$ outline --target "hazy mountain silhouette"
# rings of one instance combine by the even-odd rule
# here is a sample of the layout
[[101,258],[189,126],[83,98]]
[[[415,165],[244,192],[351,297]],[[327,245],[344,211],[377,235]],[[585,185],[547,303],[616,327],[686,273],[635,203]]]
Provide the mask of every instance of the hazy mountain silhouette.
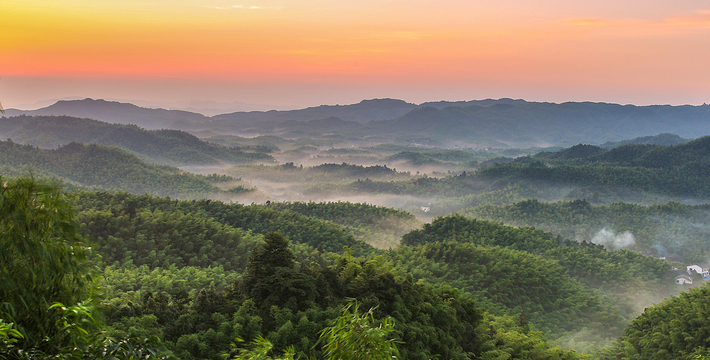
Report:
[[454,102],[441,101],[425,103],[418,105],[395,99],[372,99],[349,105],[326,105],[296,110],[239,112],[208,117],[187,111],[142,108],[131,104],[89,99],[73,101],[60,101],[49,107],[32,111],[8,110],[8,115],[65,115],[91,118],[107,122],[138,125],[150,129],[167,128],[185,130],[209,130],[214,133],[233,134],[277,135],[291,138],[331,136],[336,133],[347,138],[371,139],[375,142],[412,143],[446,146],[456,145],[529,147],[534,146],[570,146],[576,144],[598,144],[671,132],[683,138],[695,138],[710,134],[710,106],[673,106],[667,105],[641,106],[586,102],[544,103],[510,99],[462,101]]
[[118,147],[130,151],[141,158],[164,164],[177,165],[207,165],[245,163],[261,161],[268,162],[273,161],[273,157],[263,153],[248,153],[236,148],[206,142],[184,131],[167,129],[147,130],[134,125],[112,124],[91,119],[65,116],[18,116],[9,118],[0,118],[0,138],[6,138],[21,144],[28,144],[45,148],[54,148],[74,142],[89,144],[99,144]]
[[696,138],[710,133],[710,106],[640,106],[603,103],[565,103],[561,104],[525,102],[514,105],[501,103],[485,107],[474,105],[465,107],[423,108],[416,109],[396,119],[369,123],[363,132],[384,135],[404,135],[428,138],[441,143],[447,140],[461,140],[492,139],[518,147],[534,146],[571,145],[582,143],[593,144],[671,132],[685,138]]
[[14,109],[8,112],[8,116],[19,115],[63,115],[82,118],[89,118],[111,123],[128,124],[134,124],[147,129],[194,129],[201,123],[210,119],[201,114],[178,110],[152,109],[140,107],[132,104],[88,98],[81,100],[61,100],[52,105],[41,109],[25,111]]
[[375,99],[371,100],[364,100],[357,104],[345,105],[325,105],[296,110],[285,111],[247,112],[239,112],[213,116],[212,118],[215,123],[224,124],[250,124],[262,122],[305,121],[335,117],[345,121],[367,122],[375,120],[382,120],[393,119],[401,116],[418,107],[418,105],[405,102],[401,100],[389,99]]

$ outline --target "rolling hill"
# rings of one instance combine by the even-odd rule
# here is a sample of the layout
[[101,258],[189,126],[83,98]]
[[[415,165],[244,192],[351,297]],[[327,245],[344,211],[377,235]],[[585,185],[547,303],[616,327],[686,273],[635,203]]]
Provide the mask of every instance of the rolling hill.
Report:
[[0,138],[11,139],[17,143],[28,144],[45,148],[53,148],[73,142],[114,146],[127,150],[146,160],[171,165],[207,165],[249,163],[259,161],[272,162],[273,158],[267,154],[259,152],[244,152],[238,148],[209,143],[183,131],[177,130],[146,130],[135,125],[111,124],[96,120],[66,116],[18,116],[7,118],[0,118]]

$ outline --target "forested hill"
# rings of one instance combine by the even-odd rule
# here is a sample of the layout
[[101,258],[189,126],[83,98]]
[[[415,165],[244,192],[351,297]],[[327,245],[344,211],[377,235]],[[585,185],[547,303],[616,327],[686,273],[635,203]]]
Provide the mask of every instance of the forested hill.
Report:
[[612,349],[605,351],[602,360],[676,360],[707,359],[698,355],[707,356],[710,345],[710,337],[708,337],[708,309],[710,309],[710,287],[704,286],[687,292],[649,308],[629,325],[624,336],[620,338]]
[[[282,345],[294,344],[301,348],[311,342],[314,330],[305,325],[331,315],[298,300],[316,293],[323,295],[313,300],[319,307],[336,301],[344,292],[373,306],[379,304],[378,313],[391,314],[401,321],[403,349],[435,348],[440,355],[486,341],[481,338],[467,345],[457,340],[440,348],[430,341],[409,337],[408,332],[443,325],[435,318],[417,318],[412,315],[437,304],[430,299],[430,306],[404,305],[415,299],[399,291],[429,284],[450,295],[450,302],[460,296],[444,282],[470,294],[480,307],[510,321],[499,329],[492,318],[476,336],[500,336],[499,331],[511,331],[515,339],[497,339],[489,350],[510,345],[508,352],[541,335],[536,329],[542,330],[551,338],[572,348],[595,349],[620,335],[636,308],[623,292],[642,294],[663,291],[666,264],[628,252],[607,252],[593,245],[560,244],[543,232],[463,219],[456,216],[441,219],[405,237],[410,240],[424,232],[443,240],[381,252],[354,240],[341,226],[264,205],[247,206],[210,201],[178,201],[145,195],[139,196],[125,193],[83,192],[76,199],[82,232],[94,243],[109,266],[106,275],[113,291],[140,291],[142,297],[161,288],[166,307],[179,314],[171,317],[152,308],[146,298],[130,304],[126,298],[112,300],[112,325],[119,329],[147,314],[157,314],[160,324],[138,326],[145,331],[161,328],[175,351],[189,351],[204,356],[211,351],[189,346],[188,338],[199,337],[199,342],[214,342],[215,349],[224,349],[232,333],[252,337],[256,328]],[[264,298],[266,302],[294,312],[262,314],[262,302],[248,303],[239,311],[241,287],[213,280],[219,288],[190,291],[194,304],[181,308],[167,305],[186,301],[180,291],[187,281],[192,282],[192,267],[211,268],[217,277],[223,271],[249,272],[249,252],[259,248],[263,235],[276,228],[293,242],[290,248],[302,269],[295,274],[284,274],[258,281],[270,281],[273,294]],[[344,211],[360,213],[365,221],[350,226],[366,226],[368,216],[385,211],[376,207],[347,207],[336,204],[286,204],[282,207],[335,219]],[[333,257],[345,245],[368,258]],[[622,289],[612,302],[598,289]],[[448,237],[452,223],[469,237]],[[502,238],[500,242],[470,242],[474,238]],[[317,288],[304,292],[299,290],[312,281]],[[249,325],[249,318],[257,315],[264,321]],[[293,328],[305,332],[292,341]],[[436,338],[449,333],[431,328]],[[298,303],[282,298],[289,293]],[[225,318],[214,323],[214,313]],[[213,302],[203,303],[208,292]],[[439,312],[437,316],[449,316],[450,312]],[[537,351],[546,352],[543,342]],[[282,303],[272,303],[277,296]],[[232,319],[243,325],[235,327]]]
[[607,142],[599,146],[603,148],[608,149],[624,145],[632,144],[653,145],[677,145],[685,143],[691,140],[689,139],[685,139],[677,135],[669,133],[663,133],[658,135],[650,136],[644,136],[626,140],[622,140],[617,142]]
[[185,172],[171,166],[150,164],[123,150],[102,145],[85,145],[77,143],[71,143],[52,150],[42,149],[28,145],[20,145],[10,141],[0,141],[0,173],[6,176],[25,176],[31,173],[38,177],[63,179],[80,186],[116,190],[124,190],[140,194],[147,193],[184,198],[206,197],[223,192],[207,177]]
[[186,132],[177,130],[146,130],[135,125],[112,124],[90,119],[65,116],[19,116],[7,118],[0,118],[0,139],[11,139],[15,142],[49,148],[53,148],[73,142],[99,144],[119,147],[135,153],[145,159],[149,159],[155,162],[173,165],[197,164],[203,165],[247,163],[259,161],[274,161],[270,155],[258,152],[245,152],[237,148],[205,142]]
[[585,200],[562,201],[553,203],[546,203],[532,198],[512,204],[498,206],[490,204],[480,205],[460,212],[464,215],[476,218],[502,222],[514,226],[532,226],[571,239],[584,239],[594,241],[611,249],[627,248],[650,256],[671,258],[689,263],[704,262],[710,253],[710,244],[707,240],[710,236],[710,229],[703,224],[710,223],[710,205],[687,205],[675,202],[645,206],[620,202],[609,205],[594,205]]
[[514,181],[542,181],[550,183],[625,188],[675,196],[693,197],[707,199],[710,194],[710,135],[682,144],[673,146],[653,145],[625,145],[608,150],[589,145],[579,145],[553,153],[542,153],[527,157],[518,158],[513,163],[493,165],[478,172],[477,176],[486,179],[506,179]]
[[[626,250],[608,251],[599,245],[566,240],[533,228],[519,228],[454,215],[438,218],[403,236],[401,247],[380,251],[355,238],[349,228],[400,231],[412,225],[410,213],[368,205],[343,203],[291,203],[248,206],[207,200],[182,200],[121,192],[79,191],[68,203],[77,211],[77,238],[86,238],[100,257],[93,258],[102,271],[103,305],[107,336],[121,338],[129,334],[142,337],[159,336],[171,354],[180,359],[219,359],[236,354],[230,345],[237,337],[251,340],[261,335],[273,342],[277,354],[291,344],[299,355],[321,357],[318,333],[336,318],[347,298],[355,299],[379,319],[389,316],[397,322],[391,337],[397,341],[403,358],[426,360],[436,356],[448,359],[572,359],[589,358],[551,345],[546,338],[566,348],[592,351],[615,340],[640,309],[679,288],[668,275],[670,264]],[[33,181],[2,178],[8,189]],[[106,148],[98,145],[71,144],[65,148],[86,147]],[[392,224],[376,223],[379,218],[399,220]]]
[[271,208],[290,211],[314,218],[330,221],[340,225],[360,239],[376,247],[383,248],[395,247],[399,242],[401,236],[420,226],[421,222],[408,212],[391,208],[361,203],[354,203],[338,201],[325,203],[307,202],[277,202],[269,204]]
[[402,247],[387,254],[400,269],[433,283],[446,282],[473,294],[476,299],[489,308],[523,316],[543,329],[551,332],[549,336],[574,348],[595,348],[621,334],[625,326],[640,309],[679,291],[673,280],[669,263],[626,250],[606,251],[603,246],[585,242],[570,241],[530,227],[516,228],[498,223],[467,218],[455,214],[439,218],[402,237]]
[[[629,144],[607,149],[590,145],[578,145],[556,152],[543,152],[530,156],[530,160],[537,160],[553,164],[580,165],[594,164],[616,166],[632,166],[650,168],[659,168],[671,170],[680,166],[691,167],[707,159],[710,152],[710,136],[706,136],[676,145]],[[528,159],[520,159],[520,161],[528,161]]]
[[[440,242],[449,240],[461,243],[470,243],[487,246],[499,246],[530,253],[556,260],[578,279],[593,286],[608,287],[616,286],[619,282],[640,280],[654,282],[664,277],[670,269],[670,265],[662,260],[652,258],[630,251],[605,251],[604,246],[585,242],[570,241],[531,227],[518,228],[488,221],[467,218],[457,214],[438,218],[429,224],[425,224],[423,228],[409,233],[402,237],[402,245],[413,246]],[[634,262],[638,265],[628,266]],[[626,266],[619,266],[626,262]],[[602,266],[595,269],[588,268]]]
[[[340,252],[346,245],[359,255],[364,255],[374,250],[371,246],[357,240],[339,226],[329,222],[312,218],[289,211],[280,210],[264,205],[251,205],[231,204],[208,200],[190,201],[126,193],[85,192],[79,194],[77,202],[86,235],[101,244],[109,262],[132,259],[136,265],[146,264],[153,266],[175,264],[179,266],[192,265],[221,265],[231,270],[242,269],[246,258],[245,248],[236,246],[238,241],[230,245],[228,233],[235,229],[261,234],[278,231],[294,242],[305,244],[321,251]],[[150,259],[147,255],[153,252],[161,254],[182,254]],[[206,252],[200,249],[209,245],[214,251]]]

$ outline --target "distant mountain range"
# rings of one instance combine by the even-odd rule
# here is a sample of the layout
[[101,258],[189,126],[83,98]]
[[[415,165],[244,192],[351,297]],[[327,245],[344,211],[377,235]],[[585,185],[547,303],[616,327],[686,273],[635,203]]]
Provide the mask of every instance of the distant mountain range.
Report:
[[195,124],[209,120],[204,115],[187,111],[143,108],[132,104],[101,100],[86,99],[82,100],[61,100],[47,107],[35,110],[24,110],[8,109],[7,116],[26,115],[36,116],[63,115],[81,118],[89,118],[110,123],[129,124],[134,124],[147,129],[190,129]]
[[89,144],[99,144],[118,147],[128,151],[145,160],[176,166],[187,165],[208,165],[265,162],[272,162],[273,158],[268,154],[256,152],[245,152],[238,148],[224,146],[204,141],[186,132],[178,130],[146,130],[134,125],[111,124],[91,119],[63,116],[20,116],[0,119],[0,139],[12,139],[15,143],[28,144],[45,148],[54,148],[74,142]]
[[507,99],[452,102],[443,101],[415,104],[393,99],[375,99],[349,105],[326,105],[297,110],[236,112],[209,117],[188,111],[143,108],[135,105],[101,100],[84,99],[80,100],[60,101],[46,108],[28,111],[9,109],[6,115],[65,115],[99,120],[112,123],[133,124],[149,129],[169,128],[195,132],[209,129],[213,134],[274,135],[290,138],[308,137],[338,139],[371,143],[393,143],[445,147],[506,147],[569,146],[580,143],[597,144],[670,132],[684,138],[695,138],[710,134],[710,106],[671,106],[667,105],[641,106],[586,102],[544,103]]

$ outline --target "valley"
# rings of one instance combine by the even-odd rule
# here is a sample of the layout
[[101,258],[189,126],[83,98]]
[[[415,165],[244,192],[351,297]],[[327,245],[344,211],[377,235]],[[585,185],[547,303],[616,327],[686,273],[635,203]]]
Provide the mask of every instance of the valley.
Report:
[[[179,359],[218,359],[237,356],[234,339],[267,338],[279,352],[291,346],[299,357],[322,357],[317,334],[337,317],[346,299],[356,299],[362,309],[373,309],[376,319],[394,318],[394,335],[403,359],[493,359],[691,359],[706,346],[705,277],[685,271],[688,265],[710,266],[710,106],[639,106],[598,103],[541,103],[508,99],[413,104],[393,99],[366,100],[356,104],[278,111],[258,111],[207,116],[183,111],[141,108],[131,104],[88,99],[62,102],[33,112],[9,109],[0,122],[0,164],[0,177],[6,189],[21,189],[26,180],[65,194],[73,234],[92,252],[87,258],[103,296],[94,299],[103,316],[103,331],[111,337],[160,338],[164,357]],[[658,321],[679,332],[664,343]],[[676,284],[680,276],[693,280],[691,285]],[[3,229],[14,229],[12,220],[2,220]]]

